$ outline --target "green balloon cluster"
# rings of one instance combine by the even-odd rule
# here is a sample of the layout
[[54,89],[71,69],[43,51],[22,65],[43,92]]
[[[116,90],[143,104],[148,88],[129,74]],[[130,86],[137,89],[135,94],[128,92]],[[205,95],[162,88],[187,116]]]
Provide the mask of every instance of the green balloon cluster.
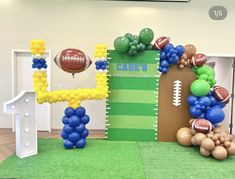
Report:
[[191,85],[191,90],[192,94],[199,97],[206,96],[208,93],[209,95],[210,90],[210,86],[207,81],[200,79],[193,81],[193,83]]
[[214,69],[210,67],[207,65],[202,65],[204,66],[195,69],[196,74],[198,79],[204,80],[208,82],[211,88],[212,87],[216,84],[215,76],[215,72]]
[[114,48],[119,52],[123,53],[127,52],[130,56],[134,56],[135,55],[139,52],[141,52],[145,50],[153,50],[153,46],[151,43],[154,37],[154,35],[153,31],[149,28],[145,28],[144,30],[143,28],[139,34],[139,37],[138,35],[134,35],[130,33],[126,33],[123,38],[123,36],[121,36],[115,39],[114,44]]

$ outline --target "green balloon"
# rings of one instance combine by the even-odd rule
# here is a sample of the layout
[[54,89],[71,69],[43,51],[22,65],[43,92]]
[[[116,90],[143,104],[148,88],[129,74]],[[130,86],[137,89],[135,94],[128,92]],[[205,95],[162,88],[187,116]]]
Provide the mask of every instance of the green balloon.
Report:
[[127,52],[129,49],[129,39],[125,37],[119,36],[121,37],[116,38],[114,42],[114,46],[115,50],[119,51],[120,52]]
[[208,79],[208,75],[206,74],[201,74],[199,77],[199,79],[206,80]]
[[143,28],[139,34],[139,38],[140,42],[141,42],[146,45],[149,45],[152,41],[154,37],[154,32],[149,28],[144,28],[144,30]]
[[133,35],[131,33],[127,33],[123,36],[129,39],[130,40],[131,39]]
[[210,86],[208,82],[204,80],[199,79],[194,81],[193,82],[191,85],[191,91],[193,95],[200,97],[207,95],[210,91]]
[[201,67],[197,68],[196,72],[198,72],[196,73],[200,75],[203,74],[208,74],[206,75],[211,76],[215,77],[215,73],[214,69],[208,66],[209,65],[204,65]]

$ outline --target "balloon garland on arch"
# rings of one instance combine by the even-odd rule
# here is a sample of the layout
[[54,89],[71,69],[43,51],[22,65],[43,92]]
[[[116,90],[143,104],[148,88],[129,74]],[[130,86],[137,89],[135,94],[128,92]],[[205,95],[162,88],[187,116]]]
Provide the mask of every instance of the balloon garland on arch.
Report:
[[126,53],[131,56],[133,56],[145,50],[160,50],[160,63],[158,69],[162,74],[166,74],[168,72],[170,65],[176,65],[180,68],[189,67],[195,72],[197,79],[192,82],[190,89],[192,94],[186,98],[189,106],[189,112],[192,118],[189,121],[190,128],[185,127],[178,130],[176,135],[178,143],[185,146],[200,146],[200,151],[201,155],[206,156],[212,155],[215,159],[222,160],[226,158],[227,156],[235,154],[235,143],[232,142],[232,137],[228,130],[223,126],[218,124],[224,120],[225,116],[223,109],[229,101],[230,97],[229,92],[224,88],[220,86],[216,86],[215,73],[214,69],[205,64],[208,60],[207,56],[201,53],[197,53],[196,47],[191,44],[174,46],[174,45],[170,43],[170,38],[164,36],[157,39],[153,44],[151,43],[154,38],[154,32],[149,28],[145,28],[140,31],[139,36],[128,33],[115,39],[114,44],[114,49],[121,53]]

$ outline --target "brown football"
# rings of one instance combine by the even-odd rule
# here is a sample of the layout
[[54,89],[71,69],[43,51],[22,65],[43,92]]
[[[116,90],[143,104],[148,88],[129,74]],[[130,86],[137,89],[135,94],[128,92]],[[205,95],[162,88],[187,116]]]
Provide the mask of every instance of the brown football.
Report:
[[54,57],[54,62],[56,63],[58,67],[67,72],[72,73],[77,73],[81,72],[85,70],[91,65],[91,61],[90,59],[85,53],[78,49],[66,49],[57,54],[55,58]]
[[192,82],[196,79],[196,74],[190,69],[192,68],[186,67],[180,70],[175,64],[169,68],[168,74],[161,74],[159,84],[158,112],[158,142],[176,142],[176,134],[179,129],[183,127],[188,126],[188,121],[190,118],[189,110],[188,109],[187,98],[190,94],[190,86]]
[[195,55],[190,59],[189,63],[190,65],[196,67],[200,67],[204,65],[205,64],[207,60],[207,56],[203,54],[200,53]]
[[191,126],[189,127],[191,127],[193,131],[195,131],[199,133],[205,133],[205,134],[209,132],[213,129],[213,125],[210,123],[211,122],[205,119],[193,119],[195,120],[191,121]]
[[155,41],[154,46],[154,48],[158,50],[162,49],[163,48],[169,43],[170,39],[167,37],[164,36],[159,38]]
[[213,90],[213,94],[216,99],[222,102],[227,104],[229,102],[230,98],[229,91],[228,93],[227,89],[224,88],[219,86],[214,86]]

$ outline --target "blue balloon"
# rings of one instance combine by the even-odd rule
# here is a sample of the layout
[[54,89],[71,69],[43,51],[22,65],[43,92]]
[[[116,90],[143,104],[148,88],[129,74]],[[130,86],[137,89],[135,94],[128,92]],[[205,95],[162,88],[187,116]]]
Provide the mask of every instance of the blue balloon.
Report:
[[66,108],[64,112],[67,118],[68,116],[68,118],[74,115],[74,109],[70,107]]
[[169,63],[165,60],[163,60],[160,64],[161,67],[168,68],[169,67]]
[[39,64],[40,62],[42,66],[43,65],[46,63],[46,60],[42,58],[39,60]]
[[43,66],[39,63],[37,63],[36,66],[37,69],[41,69],[42,67]]
[[170,52],[171,56],[176,55],[177,51],[172,48],[171,50],[170,48],[169,54]]
[[170,58],[171,56],[172,55],[168,52],[166,55],[166,58]]
[[69,134],[73,132],[73,128],[71,127],[67,124],[65,124],[63,128],[63,131],[67,133],[68,134]]
[[217,101],[215,97],[211,96],[209,98],[211,102],[211,107],[215,106],[217,103]]
[[168,72],[168,68],[162,68],[162,73],[167,73]]
[[212,91],[210,91],[207,96],[209,97],[214,95],[213,94]]
[[80,138],[80,134],[76,132],[71,132],[73,133],[69,134],[69,140],[72,142],[77,142]]
[[158,69],[159,72],[162,72],[162,67],[159,66]]
[[204,113],[203,113],[197,118],[204,119],[206,118],[206,114]]
[[83,132],[84,128],[85,130],[85,125],[83,124],[81,124],[74,129],[79,133]]
[[226,104],[220,101],[218,101],[216,105],[220,106],[220,108],[224,108],[226,105]]
[[205,106],[203,107],[207,107],[211,105],[211,101],[209,97],[205,96],[201,97],[199,99],[199,104]]
[[68,119],[65,115],[62,119],[62,123],[65,124],[69,124],[69,117]]
[[46,69],[47,67],[47,63],[46,65],[45,63],[43,67]]
[[82,118],[85,114],[86,112],[84,107],[79,107],[75,110],[75,114],[79,117]]
[[81,134],[82,139],[83,138],[86,138],[89,134],[89,133],[88,129],[85,128]]
[[174,48],[173,44],[170,43],[166,45],[163,50],[164,50],[164,52],[168,53],[171,49],[175,49]]
[[107,69],[106,68],[106,65],[102,65],[101,68],[103,70]]
[[77,142],[76,143],[76,147],[79,148],[84,148],[86,144],[86,140],[83,138],[82,138]]
[[196,118],[200,116],[202,113],[202,111],[201,110],[197,110],[195,106],[191,106],[190,109],[190,114],[192,117],[196,117]]
[[180,45],[177,45],[175,48],[177,52],[177,54],[180,58],[184,52],[185,52],[185,50],[184,46]]
[[201,110],[202,108],[202,106],[198,104],[196,105],[195,106],[196,110]]
[[79,125],[81,120],[78,116],[74,115],[70,117],[69,120],[69,124],[71,127],[75,127]]
[[36,58],[34,58],[33,61],[34,64],[40,63],[40,60]]
[[64,140],[64,146],[66,149],[70,149],[73,148],[74,145],[73,142],[72,142],[68,140]]
[[160,54],[160,60],[165,60],[166,59],[166,55],[165,52],[161,51]]
[[225,117],[225,115],[222,109],[218,106],[215,106],[211,108],[207,111],[206,116],[206,117],[212,124],[216,124],[219,123],[223,121]]
[[32,64],[32,68],[36,68],[36,64]]
[[187,97],[187,103],[191,106],[195,105],[195,103],[198,99],[196,96],[192,95],[191,95]]
[[179,59],[176,55],[176,57],[173,57],[173,56],[169,58],[169,63],[172,64],[177,64]]
[[88,115],[85,115],[82,119],[81,117],[81,121],[84,125],[87,124],[90,120],[90,119]]
[[66,132],[62,131],[61,133],[61,137],[64,139],[68,139],[69,136]]

